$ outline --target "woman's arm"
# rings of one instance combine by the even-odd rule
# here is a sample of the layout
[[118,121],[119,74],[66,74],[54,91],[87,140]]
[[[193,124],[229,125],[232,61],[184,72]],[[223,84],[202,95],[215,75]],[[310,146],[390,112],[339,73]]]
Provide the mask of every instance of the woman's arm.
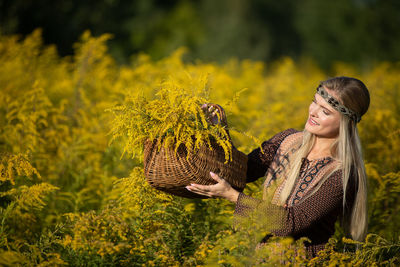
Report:
[[[258,148],[252,151],[248,156],[248,161],[246,183],[255,181],[259,178],[264,176],[278,149],[283,140],[288,136],[297,132],[295,129],[288,129],[276,135],[262,144],[262,150]],[[239,195],[239,192],[232,188],[229,183],[215,174],[210,173],[211,177],[218,183],[214,185],[206,185],[192,184],[186,187],[186,189],[192,192],[209,197],[215,197],[224,198],[232,202],[236,203]]]
[[[260,150],[260,146],[252,151],[252,152],[248,154],[247,172],[246,179],[246,183],[253,182],[259,178],[264,176],[274,157],[280,145],[285,138],[291,134],[298,132],[297,130],[293,129],[288,129],[284,131],[277,134],[267,141],[263,142]],[[211,124],[220,124],[227,126],[227,122],[226,118],[225,113],[222,107],[216,104],[207,103],[209,104],[203,104],[201,107],[205,114]]]
[[[270,220],[275,223],[279,221],[279,227],[273,226],[275,234],[281,236],[295,236],[311,226],[318,221],[328,216],[332,216],[336,217],[342,209],[343,193],[341,174],[340,170],[332,174],[321,186],[318,191],[308,198],[292,207],[285,207],[279,206],[255,199],[242,193],[239,194],[235,211],[235,215],[243,218],[255,213],[257,214],[257,218],[264,217],[266,221]],[[271,218],[271,216],[282,216],[282,218]]]
[[252,152],[248,154],[247,172],[246,183],[255,181],[259,178],[264,176],[275,156],[279,147],[284,139],[288,136],[299,131],[293,129],[289,129],[284,131],[277,134],[267,141],[263,142],[261,146],[262,149],[258,148],[253,150]]

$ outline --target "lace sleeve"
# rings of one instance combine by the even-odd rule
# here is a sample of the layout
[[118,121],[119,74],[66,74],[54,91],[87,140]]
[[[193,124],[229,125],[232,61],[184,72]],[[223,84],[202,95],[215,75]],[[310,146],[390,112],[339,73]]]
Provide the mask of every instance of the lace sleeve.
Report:
[[235,216],[242,219],[255,215],[260,221],[265,221],[264,229],[270,231],[279,236],[296,236],[312,226],[316,223],[325,221],[334,222],[342,209],[343,191],[341,176],[341,170],[334,172],[321,186],[320,189],[311,196],[293,207],[286,208],[255,199],[242,193],[240,193],[235,210]]
[[258,148],[254,150],[250,153],[248,155],[247,176],[246,181],[247,183],[252,182],[263,176],[264,176],[274,157],[280,145],[284,139],[288,136],[299,131],[293,129],[289,129],[284,131],[277,134],[267,141],[263,142],[261,146],[262,150]]

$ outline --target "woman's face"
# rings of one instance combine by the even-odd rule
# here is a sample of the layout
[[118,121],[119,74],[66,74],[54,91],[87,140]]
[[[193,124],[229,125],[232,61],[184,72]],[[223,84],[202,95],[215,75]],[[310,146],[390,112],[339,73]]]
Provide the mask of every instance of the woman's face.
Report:
[[[325,101],[325,99],[316,93],[312,102],[309,107],[309,116],[306,124],[305,129],[311,133],[315,134],[316,136],[328,138],[335,138],[339,135],[340,118],[341,114]],[[337,95],[332,91],[326,88],[325,89],[328,93],[337,99],[338,99]]]

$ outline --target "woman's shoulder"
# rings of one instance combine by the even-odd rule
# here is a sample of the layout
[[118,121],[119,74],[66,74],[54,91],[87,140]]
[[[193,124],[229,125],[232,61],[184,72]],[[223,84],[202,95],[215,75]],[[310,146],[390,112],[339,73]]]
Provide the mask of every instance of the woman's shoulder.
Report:
[[[301,134],[303,133],[299,131],[292,128],[285,130],[276,134],[272,137],[261,144],[262,151],[263,156],[268,155],[267,157],[271,159],[271,161],[273,156],[274,156],[281,145],[288,137],[293,136],[297,134]],[[258,155],[260,147],[251,152],[257,155]]]
[[295,128],[291,128],[287,129],[281,132],[282,133],[288,136],[294,134],[300,134],[301,132],[301,134],[304,132],[294,129]]
[[298,135],[302,135],[302,131],[297,130],[292,128],[288,128],[290,129],[287,129],[274,135],[269,141],[273,142],[271,143],[276,143],[276,142],[280,143],[285,139],[290,136],[295,134]]
[[279,133],[272,137],[267,143],[271,143],[284,150],[289,149],[300,142],[301,142],[303,136],[303,132],[292,128],[290,128]]

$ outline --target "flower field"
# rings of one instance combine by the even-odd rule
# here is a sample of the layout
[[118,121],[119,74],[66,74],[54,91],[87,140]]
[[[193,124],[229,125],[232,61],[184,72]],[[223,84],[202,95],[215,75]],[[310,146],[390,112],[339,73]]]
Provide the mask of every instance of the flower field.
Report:
[[[307,59],[296,62],[289,58],[269,63],[232,59],[224,64],[183,61],[186,52],[183,47],[164,59],[153,61],[145,53],[133,57],[129,65],[119,66],[107,52],[108,35],[94,37],[86,31],[74,48],[74,56],[58,57],[56,47],[42,45],[41,31],[37,30],[25,39],[20,39],[16,36],[0,36],[0,266],[268,266],[283,263],[296,266],[363,266],[400,266],[400,64],[382,62],[361,70],[337,61],[331,73],[326,73]],[[262,249],[254,250],[261,233],[254,225],[243,232],[232,232],[233,205],[224,200],[210,199],[205,200],[180,198],[157,191],[148,185],[143,174],[142,149],[136,139],[141,123],[127,135],[118,135],[113,131],[121,118],[115,115],[115,110],[124,113],[120,106],[139,96],[148,100],[157,99],[159,90],[176,91],[185,89],[196,97],[201,93],[201,100],[220,104],[226,111],[234,145],[246,154],[276,133],[289,128],[302,129],[307,117],[308,106],[320,81],[329,76],[355,76],[364,81],[371,93],[371,107],[359,125],[368,178],[369,227],[367,239],[361,243],[345,238],[339,226],[329,245],[318,257],[311,260],[296,256],[295,250],[301,251],[301,241],[279,239]],[[261,180],[246,187],[246,194],[260,195]],[[167,118],[179,118],[181,114],[175,113]]]

